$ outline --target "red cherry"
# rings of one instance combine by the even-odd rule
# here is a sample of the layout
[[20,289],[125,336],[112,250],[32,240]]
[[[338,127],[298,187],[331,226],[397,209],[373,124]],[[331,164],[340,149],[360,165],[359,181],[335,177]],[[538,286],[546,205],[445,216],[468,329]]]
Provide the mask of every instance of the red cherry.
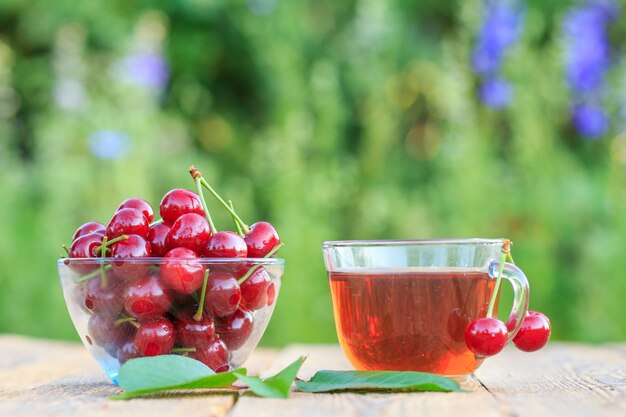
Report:
[[218,258],[233,258],[237,257],[244,258],[247,256],[247,247],[246,243],[242,237],[235,233],[230,231],[221,231],[212,235],[205,246],[203,253],[205,257]]
[[174,321],[175,329],[176,327],[177,344],[182,347],[196,347],[197,350],[202,347],[207,347],[213,341],[215,333],[215,327],[213,319],[205,313],[199,321],[194,320],[195,309],[190,307],[180,312]]
[[230,355],[224,342],[219,339],[215,339],[212,343],[197,348],[195,352],[191,353],[190,357],[200,361],[216,372],[222,372],[228,370],[228,363]]
[[82,236],[95,232],[100,233],[104,235],[106,231],[106,227],[100,223],[96,222],[89,222],[80,226],[75,232],[73,236],[72,241],[73,241]]
[[113,270],[117,276],[130,279],[142,277],[146,274],[151,265],[148,261],[133,260],[129,262],[127,260],[129,259],[151,257],[151,250],[149,244],[140,236],[130,234],[128,238],[115,243],[111,247],[111,252],[110,257],[114,259],[112,266]]
[[205,214],[198,196],[193,192],[183,189],[173,189],[164,196],[159,207],[161,217],[166,224],[171,225],[181,216],[188,213],[195,213],[204,217]]
[[513,342],[518,349],[527,352],[537,351],[546,345],[550,337],[551,331],[551,327],[549,319],[543,313],[529,310],[517,334],[513,339]]
[[105,315],[111,317],[117,317],[123,308],[123,302],[122,293],[124,288],[120,281],[111,271],[106,271],[106,280],[102,281],[100,277],[91,279],[84,284],[84,303],[87,309],[94,313]]
[[258,267],[240,286],[241,290],[242,304],[249,310],[253,311],[265,307],[268,303],[268,288],[271,283],[270,277],[263,267]]
[[239,308],[235,313],[228,317],[216,319],[216,331],[230,350],[235,350],[241,347],[246,341],[250,335],[253,329],[253,314],[247,310]]
[[173,249],[166,254],[163,263],[160,268],[160,273],[165,286],[172,289],[178,293],[185,294],[190,294],[196,291],[202,287],[205,268],[198,260],[197,262],[198,257],[195,252],[189,249],[180,247]]
[[116,356],[120,364],[124,364],[128,360],[136,358],[141,357],[141,355],[135,346],[134,341],[130,341],[125,343],[118,348]]
[[151,248],[152,256],[159,257],[164,257],[168,250],[166,244],[166,237],[169,231],[170,231],[170,227],[161,221],[150,226],[146,240],[149,242]]
[[194,213],[189,213],[181,216],[174,222],[166,238],[166,246],[170,249],[181,247],[187,248],[193,251],[197,254],[201,254],[204,246],[211,236],[211,229],[206,219],[201,215]]
[[219,270],[213,270],[209,275],[205,296],[205,311],[211,315],[218,317],[224,317],[233,314],[239,306],[241,299],[241,290],[236,278],[231,274],[227,272]]
[[150,204],[144,200],[139,198],[130,198],[123,201],[120,205],[117,210],[118,211],[125,208],[130,208],[135,209],[141,212],[145,216],[149,223],[154,220],[154,212]]
[[130,208],[123,208],[115,213],[108,224],[106,234],[109,239],[112,239],[125,234],[128,235],[134,234],[144,238],[147,236],[149,228],[149,224],[148,220],[141,211]]
[[[97,257],[95,250],[102,245],[104,236],[102,233],[94,232],[89,234],[81,236],[73,241],[69,249],[69,258],[92,258]],[[80,274],[86,274],[100,267],[97,263],[83,263],[79,262],[70,262],[69,267],[73,270]]]
[[246,255],[251,258],[263,258],[275,247],[280,244],[280,239],[274,227],[268,222],[261,221],[250,226],[250,233],[244,237],[248,250]]
[[140,355],[147,356],[155,356],[169,353],[174,345],[175,337],[175,329],[172,323],[167,318],[161,318],[156,320],[143,322],[141,323],[134,340],[134,344]]
[[156,319],[168,311],[172,304],[168,291],[164,289],[160,279],[156,276],[148,276],[143,278],[138,279],[126,288],[124,295],[124,304],[126,312],[131,316],[141,320]]
[[276,293],[276,289],[274,284],[273,282],[268,286],[267,291],[267,305],[270,306],[274,304]]
[[469,323],[465,331],[465,342],[469,349],[478,356],[491,356],[500,352],[503,348],[506,342],[508,334],[507,329],[504,323],[494,318],[480,318]]
[[101,347],[113,356],[116,354],[118,347],[122,345],[132,338],[135,329],[130,323],[115,323],[115,318],[105,315],[95,314],[90,316],[88,323],[87,330],[90,337],[94,344]]

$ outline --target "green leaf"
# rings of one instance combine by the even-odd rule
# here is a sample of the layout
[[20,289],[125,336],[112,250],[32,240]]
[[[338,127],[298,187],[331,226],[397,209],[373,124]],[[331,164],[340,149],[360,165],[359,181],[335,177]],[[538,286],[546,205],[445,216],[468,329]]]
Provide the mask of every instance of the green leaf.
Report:
[[434,374],[418,372],[372,371],[319,371],[308,381],[296,381],[296,386],[300,391],[309,392],[323,392],[349,390],[387,390],[410,391],[461,391],[460,385],[452,379]]
[[163,355],[153,357],[132,359],[125,363],[120,369],[118,380],[120,387],[124,389],[122,393],[112,396],[111,399],[128,399],[140,396],[159,392],[183,389],[206,388],[222,388],[231,386],[237,379],[234,373],[246,375],[246,369],[239,369],[224,373],[216,374],[209,368],[202,363],[187,357],[176,355]]
[[255,376],[248,376],[236,372],[235,374],[239,380],[247,385],[252,392],[262,397],[283,398],[288,398],[291,390],[291,387],[301,366],[306,358],[302,356],[277,374],[267,379],[263,380]]

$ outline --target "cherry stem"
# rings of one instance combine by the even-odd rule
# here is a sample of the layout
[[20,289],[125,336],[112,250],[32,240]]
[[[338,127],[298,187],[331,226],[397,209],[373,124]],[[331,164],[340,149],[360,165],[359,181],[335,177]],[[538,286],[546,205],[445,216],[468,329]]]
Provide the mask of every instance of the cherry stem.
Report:
[[[233,219],[234,225],[236,230],[239,235],[243,237],[245,236],[242,229],[240,225],[234,217],[232,217]],[[231,209],[234,211],[234,207],[232,201],[228,199],[228,203]]]
[[68,247],[64,244],[62,244],[61,247],[63,248],[69,258],[69,251]]
[[[258,264],[248,270],[247,273],[238,280],[239,285],[240,285],[248,279],[257,269],[261,267],[261,266],[262,265]],[[283,247],[285,243],[281,242],[268,253],[264,258],[269,258],[275,254]]]
[[486,317],[490,318],[492,317],[496,299],[499,291],[502,277],[506,261],[508,256],[510,256],[510,240],[506,239],[503,244],[502,249],[502,253],[500,261],[499,273],[497,278],[489,305]]
[[97,247],[94,252],[97,254],[101,252],[105,252],[107,251],[102,249],[108,249],[108,247],[123,240],[129,239],[128,235],[122,235],[108,241],[103,239],[103,244]]
[[511,264],[515,264],[515,263],[512,256],[510,252],[508,252],[507,255],[507,257]]
[[204,273],[203,283],[201,291],[200,299],[197,311],[196,312],[193,317],[194,321],[198,321],[202,320],[203,311],[206,293],[206,289],[208,281],[209,271],[208,267]]
[[[81,283],[92,279],[96,277],[100,276],[101,272],[100,269],[96,269],[90,273],[83,276],[79,278],[74,280],[77,283]],[[110,265],[104,265],[104,270],[108,270],[112,268],[112,265],[108,264]]]
[[[101,251],[101,257],[103,260],[100,264],[101,286],[101,288],[107,288],[108,284],[107,276],[106,274],[106,270],[104,269],[106,256],[106,249]],[[107,246],[108,241],[108,237],[104,235],[103,242],[103,247],[106,248]]]
[[135,318],[131,317],[125,317],[118,319],[114,322],[114,326],[118,326],[124,323],[132,323],[137,321]]
[[196,348],[195,347],[187,348],[183,347],[181,348],[175,348],[171,349],[171,353],[187,353],[196,352]]
[[208,222],[210,226],[212,233],[218,232],[214,224],[204,197],[202,189],[201,179],[200,178],[196,178],[194,179],[196,184],[198,194]]
[[231,215],[240,225],[246,235],[250,232],[248,227],[241,219],[236,213],[208,183],[204,178],[199,170],[198,170],[192,165],[189,170],[190,174],[195,181],[199,181],[211,194]]

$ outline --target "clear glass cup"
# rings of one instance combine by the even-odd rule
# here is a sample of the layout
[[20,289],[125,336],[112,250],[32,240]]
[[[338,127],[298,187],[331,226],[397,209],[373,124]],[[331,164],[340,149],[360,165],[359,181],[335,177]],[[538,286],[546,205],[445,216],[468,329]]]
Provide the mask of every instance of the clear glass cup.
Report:
[[[483,361],[468,349],[464,340],[464,332],[470,321],[485,316],[494,290],[502,256],[503,239],[454,239],[450,240],[356,241],[330,241],[323,244],[324,259],[329,278],[337,335],[344,353],[355,368],[362,370],[393,370],[429,372],[445,375],[466,375],[475,371]],[[513,285],[514,293],[511,315],[516,327],[509,333],[507,343],[514,337],[527,311],[529,294],[529,285],[524,273],[513,264],[505,263],[503,277]],[[497,314],[498,294],[494,310]]]
[[[85,346],[112,381],[116,384],[119,368],[123,362],[133,357],[144,356],[139,349],[149,355],[175,353],[198,359],[217,372],[239,367],[256,347],[265,330],[273,312],[280,289],[285,260],[274,258],[214,258],[180,259],[173,258],[99,259],[84,259],[66,258],[58,260],[58,270],[68,311],[78,334]],[[203,311],[197,322],[193,317],[200,301],[205,273],[208,279]],[[253,267],[256,271],[247,284],[238,285],[238,281]],[[182,337],[179,329],[185,319],[193,329]],[[200,333],[195,326],[209,326]]]

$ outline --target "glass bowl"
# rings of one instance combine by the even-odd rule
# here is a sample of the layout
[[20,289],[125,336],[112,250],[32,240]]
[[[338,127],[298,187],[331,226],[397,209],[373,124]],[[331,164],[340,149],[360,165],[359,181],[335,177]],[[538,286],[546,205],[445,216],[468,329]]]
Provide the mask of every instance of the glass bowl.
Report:
[[[256,347],[270,320],[279,293],[285,260],[273,258],[201,258],[195,259],[149,258],[120,259],[104,258],[65,258],[58,261],[59,274],[68,311],[79,336],[88,350],[111,380],[116,384],[119,367],[130,358],[166,354],[181,354],[200,360],[217,372],[239,367]],[[204,305],[203,309],[197,308],[200,303]]]

